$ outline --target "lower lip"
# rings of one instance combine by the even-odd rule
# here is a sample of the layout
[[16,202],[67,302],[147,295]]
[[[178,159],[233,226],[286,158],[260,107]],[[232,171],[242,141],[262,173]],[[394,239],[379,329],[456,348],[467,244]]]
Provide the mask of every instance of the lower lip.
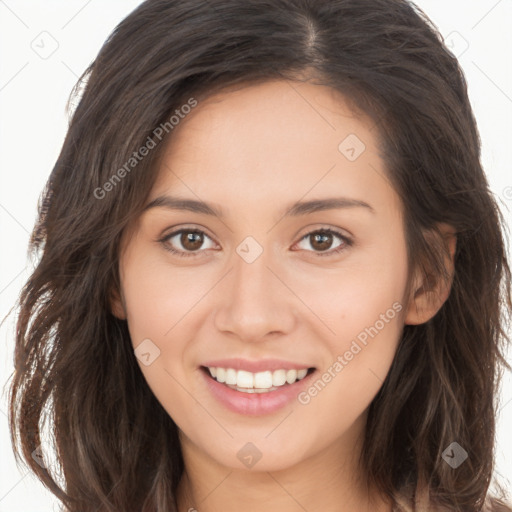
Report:
[[301,380],[292,384],[284,385],[277,390],[263,393],[246,393],[234,390],[219,382],[210,376],[207,369],[201,368],[201,372],[209,389],[215,398],[228,409],[239,414],[250,415],[254,416],[259,415],[269,414],[279,410],[296,399],[298,395],[305,387],[309,385],[309,381],[315,372],[314,370]]

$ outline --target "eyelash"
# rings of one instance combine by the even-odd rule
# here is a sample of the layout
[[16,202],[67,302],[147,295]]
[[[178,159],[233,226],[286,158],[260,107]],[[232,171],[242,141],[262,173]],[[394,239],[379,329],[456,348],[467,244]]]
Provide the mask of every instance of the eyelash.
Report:
[[[342,243],[336,249],[322,252],[314,251],[306,251],[315,253],[319,257],[331,256],[339,254],[344,250],[353,245],[353,241],[351,239],[337,231],[329,228],[323,228],[310,232],[300,238],[299,242],[315,234],[331,234],[341,239]],[[187,233],[202,234],[211,239],[205,232],[198,229],[189,228],[185,228],[173,232],[158,240],[164,247],[164,249],[180,257],[195,257],[202,251],[183,251],[177,250],[165,243],[175,236],[182,233]]]

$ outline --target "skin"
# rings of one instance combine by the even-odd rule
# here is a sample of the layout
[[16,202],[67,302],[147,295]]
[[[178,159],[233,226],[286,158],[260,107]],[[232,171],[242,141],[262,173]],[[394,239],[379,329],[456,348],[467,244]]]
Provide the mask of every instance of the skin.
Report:
[[[431,294],[423,292],[421,278],[415,275],[411,294],[407,295],[407,258],[401,201],[390,185],[378,148],[378,135],[371,120],[351,110],[340,94],[329,88],[306,82],[273,81],[227,89],[200,103],[173,132],[162,159],[159,175],[147,203],[164,194],[205,201],[223,208],[225,218],[156,206],[146,210],[123,240],[120,262],[121,292],[112,305],[114,314],[127,320],[134,349],[148,337],[161,353],[149,366],[138,363],[151,390],[179,428],[186,470],[179,487],[179,510],[260,512],[269,506],[282,512],[313,511],[391,511],[391,504],[365,483],[357,464],[368,407],[381,386],[393,360],[403,325],[423,323],[434,315],[448,296],[449,285],[438,285]],[[402,308],[306,406],[296,401],[273,414],[248,417],[228,410],[210,394],[198,367],[208,360],[235,357],[251,359],[276,358],[308,363],[322,375],[349,347],[356,337],[396,303]],[[372,206],[324,210],[295,217],[283,216],[293,202],[341,196],[362,201]],[[367,148],[352,162],[337,147],[350,134],[356,134]],[[248,264],[235,250],[250,235],[264,250],[254,262]],[[345,242],[333,235],[321,246],[310,233],[323,228],[331,228],[354,241],[336,255],[332,251]],[[182,245],[179,235],[165,242],[160,239],[182,228],[199,229],[207,234],[202,241]],[[236,453],[248,442],[255,444],[263,457],[250,469],[242,464]],[[194,252],[192,257],[178,257],[165,248]],[[449,238],[448,247],[453,258],[454,240]]]

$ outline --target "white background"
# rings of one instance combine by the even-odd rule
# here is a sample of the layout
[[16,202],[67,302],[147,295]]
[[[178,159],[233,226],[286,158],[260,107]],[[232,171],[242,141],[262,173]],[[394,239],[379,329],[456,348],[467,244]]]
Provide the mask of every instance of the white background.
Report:
[[[67,127],[65,107],[70,92],[78,77],[94,58],[105,40],[118,22],[140,4],[140,0],[0,0],[0,173],[0,320],[4,318],[14,304],[21,287],[28,277],[26,251],[29,234],[35,220],[37,200],[59,153]],[[500,200],[509,226],[512,222],[509,210],[512,205],[512,66],[512,0],[447,1],[443,0],[418,0],[418,4],[436,24],[462,65],[468,82],[470,96],[482,139],[482,159],[492,190]],[[56,498],[23,468],[17,468],[11,451],[6,414],[7,380],[12,371],[13,319],[12,314],[0,328],[0,447],[0,512],[46,512],[58,509]],[[512,490],[512,378],[507,373],[501,396],[501,409],[499,417],[497,471],[508,490]],[[49,56],[44,53],[55,49]]]

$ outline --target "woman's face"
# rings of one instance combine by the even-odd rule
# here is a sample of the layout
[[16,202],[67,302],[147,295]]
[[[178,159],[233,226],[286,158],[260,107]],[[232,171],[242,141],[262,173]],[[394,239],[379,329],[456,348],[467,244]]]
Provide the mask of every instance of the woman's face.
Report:
[[[126,318],[138,363],[151,390],[193,447],[214,462],[236,469],[255,464],[264,471],[286,468],[317,454],[353,450],[364,425],[366,410],[380,388],[392,362],[408,310],[405,295],[408,266],[400,200],[389,184],[377,146],[377,129],[369,119],[354,115],[338,93],[327,87],[304,83],[273,81],[222,92],[199,104],[175,126],[148,204],[130,238],[126,236],[120,262],[122,303],[113,306],[118,315]],[[216,372],[245,389],[241,392],[214,381],[205,367],[210,365],[232,370]],[[278,387],[284,379],[303,376],[287,370],[316,369],[300,381]],[[192,207],[199,200],[210,207]],[[246,388],[253,384],[259,388],[250,393]],[[191,202],[180,208],[176,200]]]

